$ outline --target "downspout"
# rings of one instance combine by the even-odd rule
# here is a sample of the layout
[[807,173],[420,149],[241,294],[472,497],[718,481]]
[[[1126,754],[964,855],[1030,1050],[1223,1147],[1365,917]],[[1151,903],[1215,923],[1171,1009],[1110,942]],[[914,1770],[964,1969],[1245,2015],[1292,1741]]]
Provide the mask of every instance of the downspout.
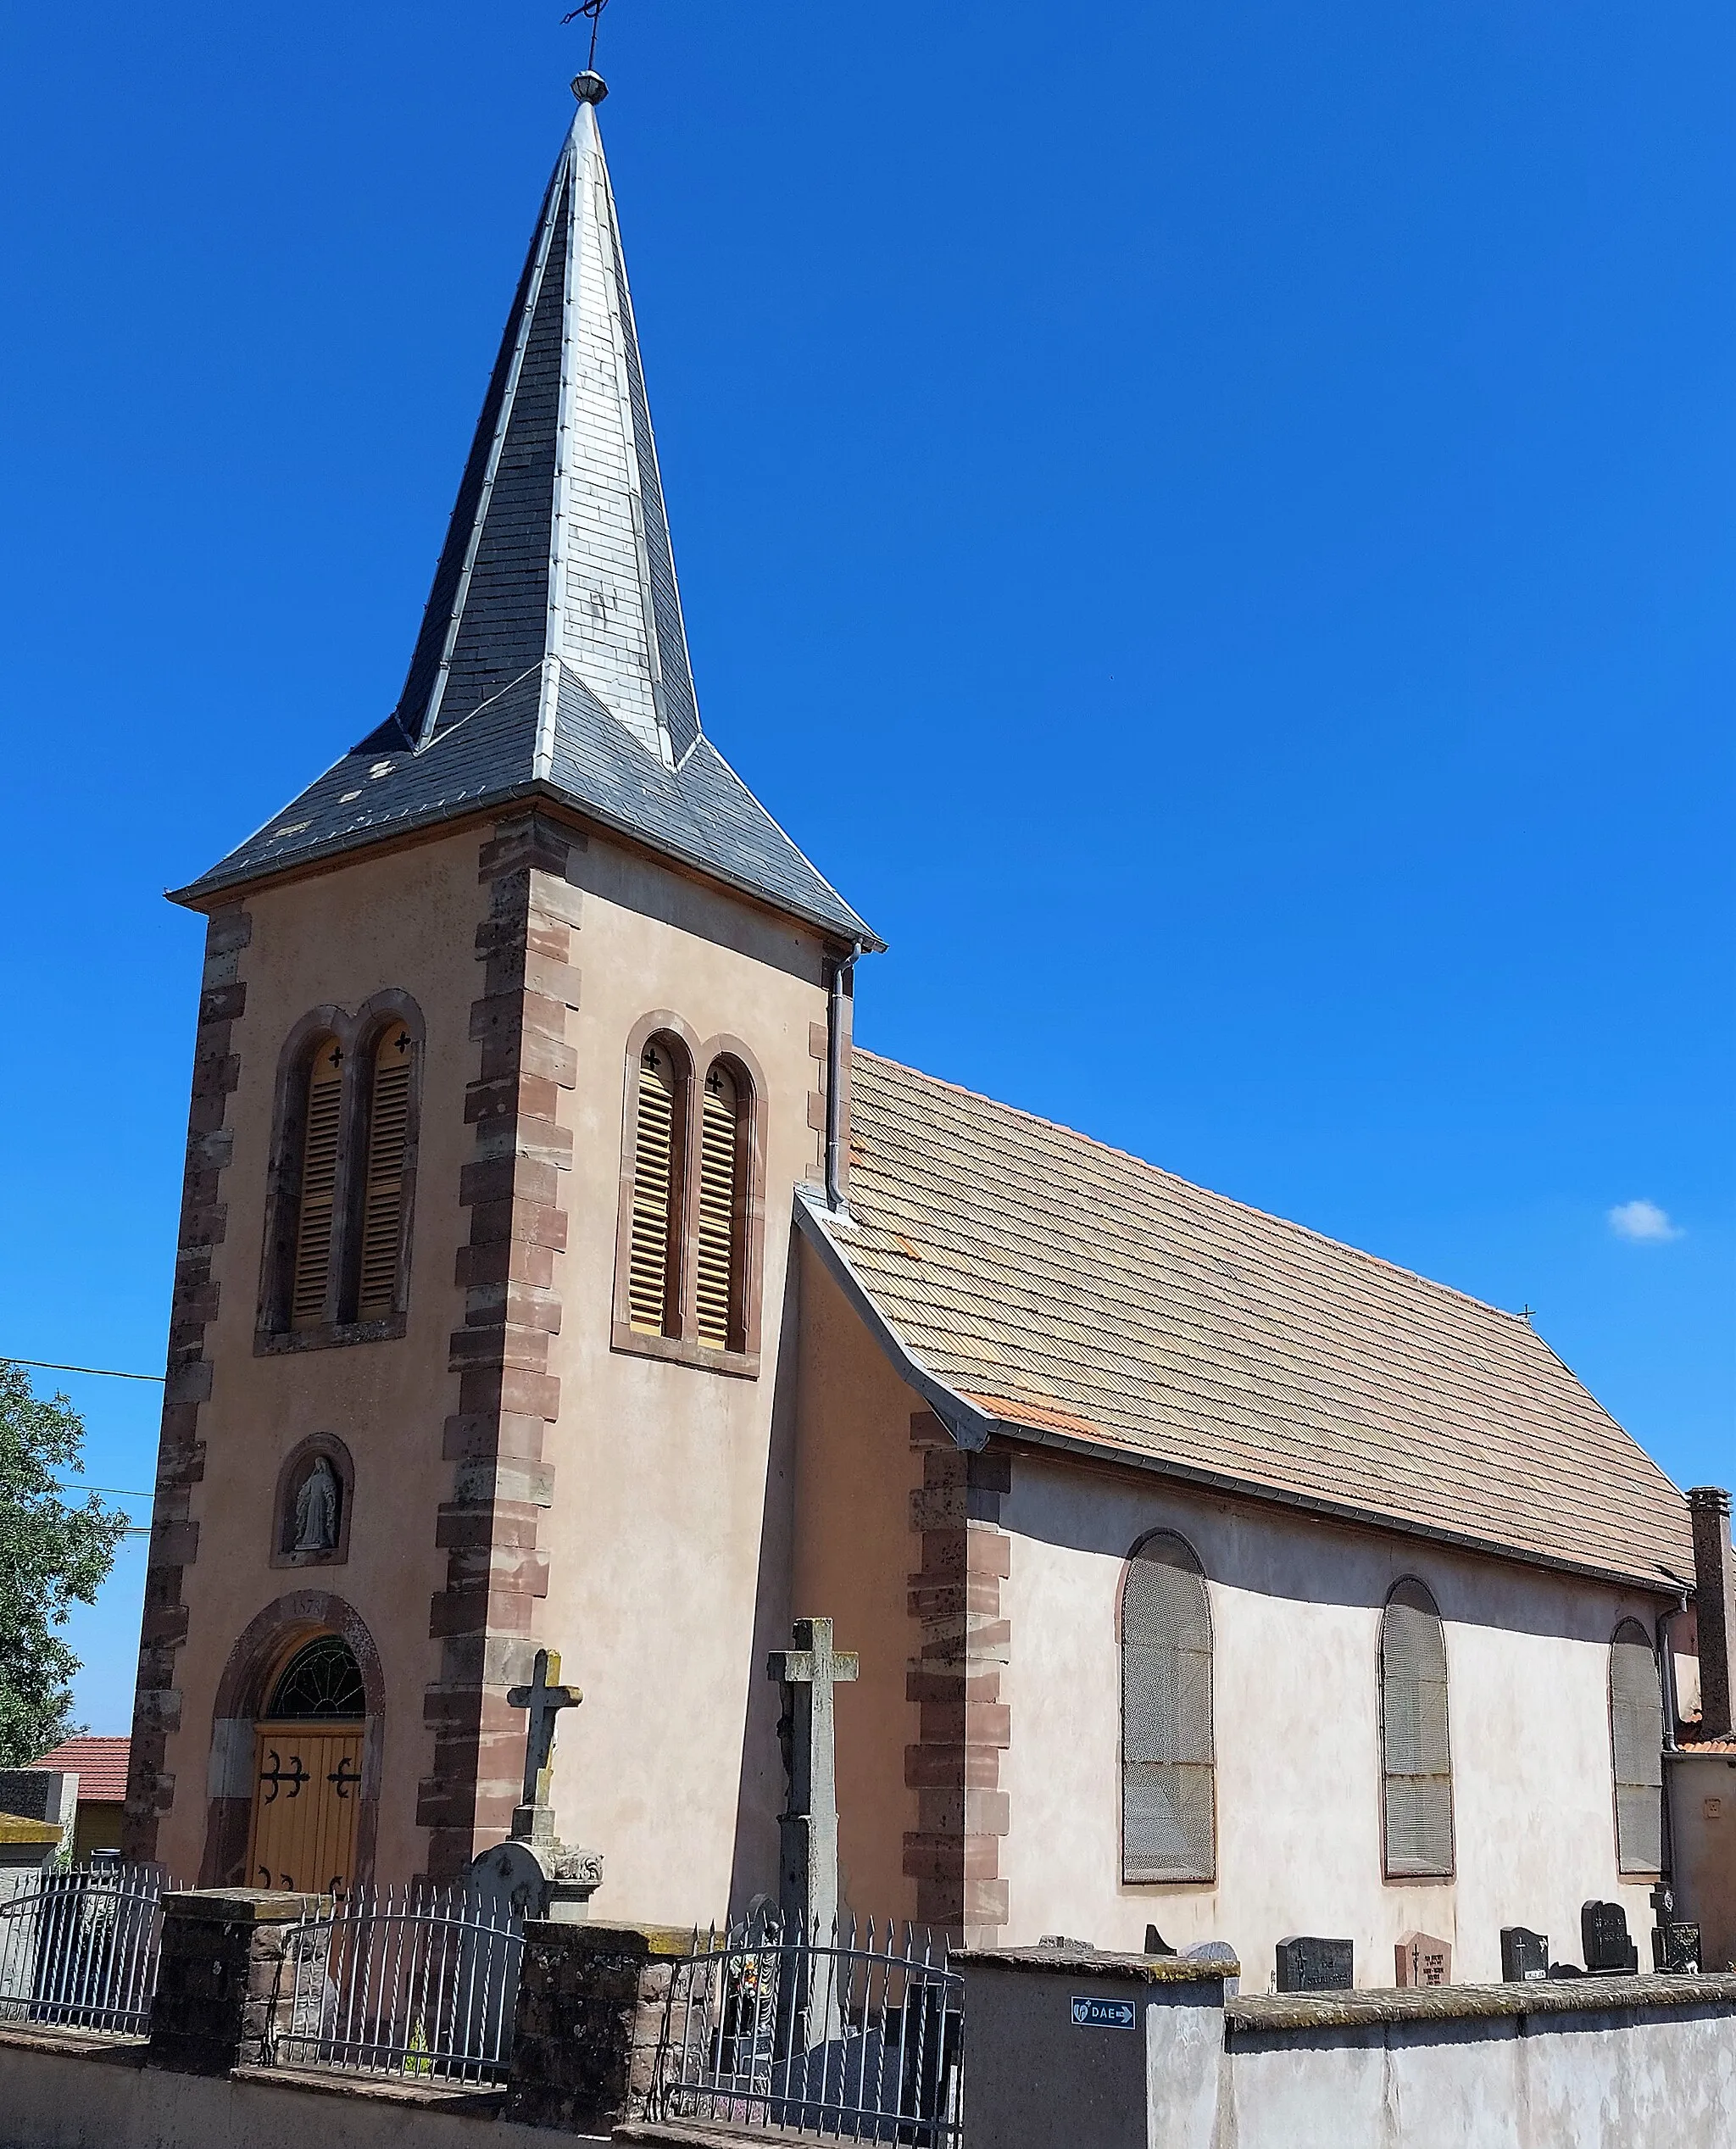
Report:
[[[1655,1627],[1660,1662],[1661,1690],[1663,1707],[1664,1753],[1666,1758],[1678,1752],[1678,1713],[1674,1658],[1671,1639],[1672,1623],[1686,1612],[1690,1592],[1682,1585],[1677,1606],[1659,1614]],[[1675,1773],[1665,1767],[1661,1811],[1663,1840],[1661,1846],[1661,1873],[1665,1885],[1673,1884],[1676,1829],[1674,1813]]]
[[828,984],[826,1084],[825,1106],[825,1193],[827,1207],[832,1212],[849,1214],[841,1186],[843,1126],[843,1030],[846,980],[864,950],[859,940],[849,955],[832,961]]

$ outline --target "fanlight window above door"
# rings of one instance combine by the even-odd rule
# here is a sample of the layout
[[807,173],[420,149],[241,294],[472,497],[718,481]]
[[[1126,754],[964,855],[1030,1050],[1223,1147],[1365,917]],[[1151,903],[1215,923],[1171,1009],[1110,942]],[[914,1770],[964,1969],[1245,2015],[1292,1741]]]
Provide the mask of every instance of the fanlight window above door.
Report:
[[298,1651],[283,1669],[272,1689],[264,1715],[271,1721],[357,1720],[367,1715],[362,1674],[352,1649],[339,1634],[318,1635]]

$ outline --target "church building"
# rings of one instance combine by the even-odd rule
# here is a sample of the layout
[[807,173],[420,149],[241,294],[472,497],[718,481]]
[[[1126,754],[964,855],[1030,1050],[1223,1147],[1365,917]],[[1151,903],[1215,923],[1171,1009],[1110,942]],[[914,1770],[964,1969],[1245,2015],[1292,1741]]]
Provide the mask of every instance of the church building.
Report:
[[836,1698],[841,1893],[850,1909],[1006,1944],[1062,1932],[1108,1948],[1228,1940],[1260,1984],[1283,1935],[1353,1937],[1359,1983],[1388,1983],[1397,1936],[1416,1928],[1454,1942],[1459,1977],[1498,1977],[1500,1928],[1524,1924],[1572,1951],[1585,1898],[1619,1901],[1639,1929],[1672,1840],[1663,1784],[1706,1637],[1707,1723],[1728,1717],[1729,1524],[1713,1493],[1686,1500],[1520,1318],[1172,1177],[1154,1166],[854,1046],[852,1011],[882,943],[760,805],[701,725],[593,75],[585,75],[516,289],[398,704],[342,759],[174,899],[205,917],[206,946],[126,1817],[127,1848],[188,1884],[320,1889],[452,1876],[506,1834],[526,1762],[526,1715],[507,1698],[550,1647],[585,1700],[562,1718],[554,1794],[560,1838],[603,1854],[596,1918],[708,1923],[776,1890],[783,1774],[769,1658],[799,1617],[827,1616],[861,1672]]

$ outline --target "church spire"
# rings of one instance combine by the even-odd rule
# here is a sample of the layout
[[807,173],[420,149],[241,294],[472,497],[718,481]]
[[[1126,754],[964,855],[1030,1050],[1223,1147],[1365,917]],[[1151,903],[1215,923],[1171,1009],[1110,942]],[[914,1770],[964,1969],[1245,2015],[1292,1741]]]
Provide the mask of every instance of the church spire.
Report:
[[765,811],[701,731],[615,206],[595,114],[606,88],[588,69],[573,82],[579,109],[554,165],[492,375],[404,683],[393,713],[291,804],[177,897],[198,904],[224,889],[424,827],[542,795],[579,810],[585,816],[865,948],[882,945]]
[[620,725],[670,769],[698,739],[699,724],[615,202],[595,113],[606,88],[588,70],[573,83],[579,108],[552,177],[506,327],[395,719],[407,743],[420,750],[535,665],[544,667],[545,732],[559,687],[554,664],[568,665]]

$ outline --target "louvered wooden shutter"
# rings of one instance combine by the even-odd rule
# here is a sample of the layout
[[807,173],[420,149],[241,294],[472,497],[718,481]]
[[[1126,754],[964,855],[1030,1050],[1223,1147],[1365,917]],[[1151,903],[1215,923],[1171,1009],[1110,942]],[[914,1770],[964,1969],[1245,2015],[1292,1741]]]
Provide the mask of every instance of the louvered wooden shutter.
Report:
[[697,1328],[700,1344],[719,1350],[736,1346],[738,1329],[738,1094],[736,1079],[722,1063],[715,1063],[706,1074],[702,1105],[700,1185],[698,1233]]
[[1419,1584],[1404,1583],[1390,1596],[1383,1618],[1381,1640],[1386,1873],[1392,1878],[1450,1874],[1453,1869],[1453,1814],[1448,1724],[1447,1666],[1444,1628],[1432,1601]]
[[1123,1601],[1121,1640],[1123,1865],[1127,1881],[1208,1880],[1215,1876],[1215,1808],[1210,1628],[1205,1587],[1192,1555],[1180,1539],[1165,1537],[1147,1540],[1129,1562]]
[[1662,1712],[1660,1674],[1649,1637],[1639,1622],[1627,1621],[1618,1628],[1611,1650],[1611,1702],[1619,1870],[1624,1873],[1648,1873],[1661,1869]]
[[365,1177],[362,1204],[357,1317],[364,1321],[381,1319],[396,1310],[400,1256],[404,1172],[407,1153],[414,1047],[407,1028],[398,1023],[388,1030],[376,1049],[372,1071]]
[[675,1152],[676,1092],[673,1061],[667,1048],[654,1041],[645,1046],[641,1056],[635,1144],[629,1285],[630,1317],[633,1329],[654,1334],[674,1333],[676,1327],[671,1250],[676,1240],[678,1173]]
[[291,1302],[291,1325],[300,1329],[319,1325],[324,1317],[333,1232],[337,1162],[342,1091],[342,1054],[336,1039],[327,1037],[316,1045],[310,1061],[303,1130],[303,1155]]

